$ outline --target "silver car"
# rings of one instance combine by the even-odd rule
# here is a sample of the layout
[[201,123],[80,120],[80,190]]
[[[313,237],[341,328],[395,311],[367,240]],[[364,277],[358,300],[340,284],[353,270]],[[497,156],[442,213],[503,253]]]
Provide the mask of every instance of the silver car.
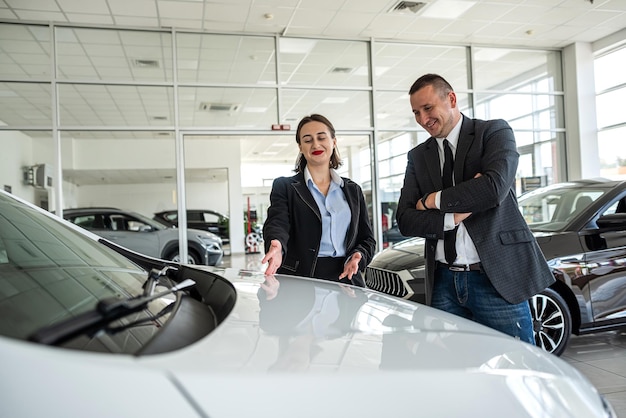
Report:
[[528,417],[616,417],[612,408],[574,367],[545,351],[475,323],[443,312],[367,289],[310,279],[173,263],[125,251],[127,257],[98,241],[100,237],[0,191],[0,352],[3,388],[0,392],[1,415],[14,418],[49,416],[78,417],[245,417],[254,416],[289,417],[378,417],[397,416],[509,418]]
[[[63,217],[67,220],[117,244],[145,255],[180,262],[179,247],[179,234],[177,229],[171,228],[135,212],[126,211],[114,208],[95,207],[87,208],[64,209]],[[188,244],[188,252],[187,263],[192,264],[217,265],[222,261],[223,255],[222,241],[220,237],[210,232],[188,228],[187,232]]]

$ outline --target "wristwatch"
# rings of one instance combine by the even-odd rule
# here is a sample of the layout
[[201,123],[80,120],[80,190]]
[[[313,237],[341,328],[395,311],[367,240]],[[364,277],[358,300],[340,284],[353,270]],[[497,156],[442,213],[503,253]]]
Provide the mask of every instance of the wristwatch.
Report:
[[426,201],[429,194],[424,195],[421,199],[420,199],[422,203],[424,208],[427,209],[429,209],[426,204]]

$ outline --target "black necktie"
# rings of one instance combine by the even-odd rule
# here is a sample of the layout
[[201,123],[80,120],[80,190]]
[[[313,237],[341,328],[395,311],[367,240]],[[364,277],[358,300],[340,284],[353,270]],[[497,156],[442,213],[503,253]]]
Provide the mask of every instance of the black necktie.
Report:
[[[454,160],[451,148],[447,139],[444,139],[443,143],[444,147],[444,162],[442,176],[443,188],[445,189],[453,186],[453,172]],[[457,254],[456,251],[456,240],[457,226],[452,230],[444,231],[444,250],[446,262],[449,264],[453,264],[456,259]]]

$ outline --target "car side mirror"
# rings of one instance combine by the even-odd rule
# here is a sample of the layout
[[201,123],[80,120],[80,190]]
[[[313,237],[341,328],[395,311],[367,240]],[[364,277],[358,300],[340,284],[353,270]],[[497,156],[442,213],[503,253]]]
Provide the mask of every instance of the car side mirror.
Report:
[[609,214],[601,216],[597,221],[597,225],[601,228],[622,229],[626,229],[626,213],[615,213],[613,214]]

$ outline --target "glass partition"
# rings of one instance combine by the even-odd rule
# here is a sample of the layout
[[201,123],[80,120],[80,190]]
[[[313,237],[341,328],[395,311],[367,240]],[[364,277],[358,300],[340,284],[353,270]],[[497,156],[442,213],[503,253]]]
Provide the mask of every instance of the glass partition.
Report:
[[71,126],[99,126],[112,127],[121,126],[134,127],[157,126],[170,126],[174,124],[174,106],[173,87],[131,85],[59,84],[58,89],[59,93],[58,97],[60,105],[59,111],[61,124]]
[[296,38],[283,38],[279,38],[279,66],[280,84],[289,86],[300,85],[322,86],[365,87],[370,86],[369,67],[369,50],[368,43],[363,41],[351,41]]
[[176,38],[177,48],[177,72],[179,82],[245,84],[276,85],[276,66],[275,41],[273,37],[246,36],[210,34],[198,34],[178,33]]
[[237,88],[215,87],[179,87],[179,103],[180,125],[186,127],[228,128],[269,130],[273,124],[278,124],[276,88]]
[[281,106],[282,112],[281,121],[291,124],[296,125],[303,116],[314,113],[322,114],[331,120],[337,130],[349,130],[368,129],[372,126],[371,113],[371,95],[368,91],[350,90],[285,89],[281,90],[282,96]]
[[132,30],[56,27],[57,78],[62,79],[116,81],[141,81],[164,82],[173,80],[172,67],[172,35],[167,32]]
[[50,79],[51,58],[50,31],[48,26],[0,23],[0,75],[4,78],[31,80]]
[[50,83],[16,82],[0,82],[0,124],[11,127],[12,126],[43,127],[49,128],[52,124],[51,91],[51,87]]
[[472,51],[474,73],[474,90],[519,91],[529,91],[529,87],[534,84],[534,91],[548,93],[563,90],[560,51],[543,51],[520,49],[505,48],[473,47]]
[[469,87],[467,52],[466,47],[424,45],[400,43],[376,42],[373,46],[374,76],[374,84],[377,90],[396,90],[407,93],[414,81],[422,75],[428,73],[436,73],[442,75],[453,87],[457,91],[466,91]]

